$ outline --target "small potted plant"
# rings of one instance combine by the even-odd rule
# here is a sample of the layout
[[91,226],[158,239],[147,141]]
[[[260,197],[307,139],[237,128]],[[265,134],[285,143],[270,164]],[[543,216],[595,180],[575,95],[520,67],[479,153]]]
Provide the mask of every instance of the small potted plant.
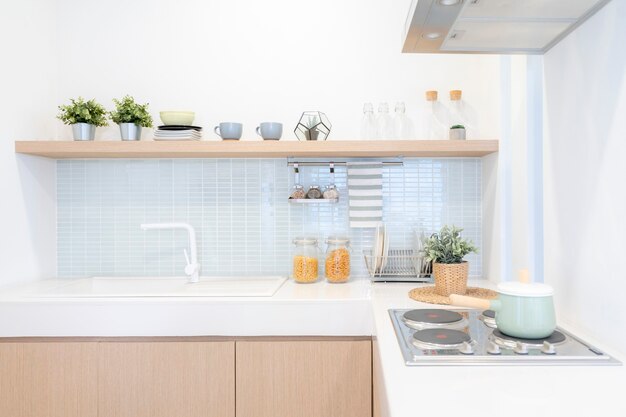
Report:
[[424,247],[427,259],[433,262],[433,268],[435,287],[435,292],[440,295],[445,296],[452,294],[465,294],[467,290],[467,284],[469,268],[469,263],[463,260],[464,256],[470,253],[476,253],[477,249],[472,242],[464,239],[461,236],[462,229],[452,226],[444,226],[439,233],[436,233],[426,240]]
[[141,136],[141,128],[144,127],[148,128],[153,126],[153,122],[148,110],[148,103],[141,105],[135,102],[133,97],[127,95],[121,99],[112,99],[116,107],[114,111],[110,112],[110,117],[113,122],[119,125],[121,134],[122,140],[140,140]]
[[464,126],[459,124],[451,126],[449,136],[450,140],[465,140],[466,138],[466,130]]
[[70,99],[70,105],[59,105],[60,114],[56,117],[65,124],[72,126],[74,140],[94,140],[95,136],[95,128],[107,125],[105,108],[94,100],[85,101],[81,96],[77,99]]
[[306,137],[306,140],[318,141],[319,131],[315,129],[318,124],[319,124],[319,120],[317,116],[310,116],[305,124],[306,129],[307,129],[305,133]]
[[323,112],[315,111],[308,111],[303,113],[294,131],[297,138],[302,141],[311,141],[326,140],[331,130],[331,124],[327,117]]

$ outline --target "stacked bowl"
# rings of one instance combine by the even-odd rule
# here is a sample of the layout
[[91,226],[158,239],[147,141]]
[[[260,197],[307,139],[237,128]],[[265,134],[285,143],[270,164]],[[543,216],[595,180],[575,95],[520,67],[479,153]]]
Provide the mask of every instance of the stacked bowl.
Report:
[[163,125],[159,126],[155,132],[154,140],[201,140],[202,127],[194,126],[192,124],[195,117],[195,113],[190,111],[163,111],[159,113]]

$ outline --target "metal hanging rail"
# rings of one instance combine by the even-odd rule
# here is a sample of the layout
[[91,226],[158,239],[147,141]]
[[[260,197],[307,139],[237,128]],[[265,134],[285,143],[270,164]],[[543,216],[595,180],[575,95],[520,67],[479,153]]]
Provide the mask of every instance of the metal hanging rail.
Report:
[[[294,165],[302,167],[305,166],[329,166],[330,164],[334,164],[334,166],[345,166],[347,163],[347,161],[332,161],[328,160],[324,161],[308,161],[290,160],[287,161],[288,166],[294,166]],[[393,161],[382,161],[382,164],[386,166],[403,166],[403,161],[399,160]],[[371,162],[378,162],[378,160],[374,160],[376,161]],[[361,162],[368,162],[366,161],[358,161]]]

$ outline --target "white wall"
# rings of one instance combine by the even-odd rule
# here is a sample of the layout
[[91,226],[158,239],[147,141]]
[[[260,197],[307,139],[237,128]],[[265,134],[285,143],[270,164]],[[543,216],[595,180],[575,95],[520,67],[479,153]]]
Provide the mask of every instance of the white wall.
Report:
[[[240,121],[244,123],[244,138],[258,138],[252,131],[261,120],[278,120],[285,124],[285,139],[295,139],[293,128],[303,110],[325,111],[333,125],[331,140],[359,139],[362,103],[388,101],[392,112],[395,101],[406,101],[408,114],[419,124],[426,106],[424,91],[436,89],[443,104],[449,106],[449,89],[462,89],[472,124],[468,128],[469,139],[491,139],[500,137],[500,57],[481,55],[421,55],[400,53],[402,29],[410,1],[358,0],[320,0],[313,4],[283,0],[253,1],[203,0],[180,0],[175,6],[162,0],[129,2],[120,0],[101,2],[78,0],[58,0],[61,54],[58,102],[80,95],[96,98],[110,108],[112,98],[128,93],[140,100],[150,102],[153,115],[164,109],[191,109],[197,113],[196,123],[205,127],[204,138],[217,139],[211,128],[221,121]],[[490,184],[486,184],[483,236],[489,237],[482,255],[484,264],[496,263],[501,237],[493,226],[498,217]],[[114,139],[120,137],[115,125],[98,131],[97,138]],[[70,135],[69,128],[58,124],[58,138],[65,139]],[[491,267],[487,276],[497,282],[502,275]],[[89,33],[89,41],[79,35]]]
[[511,134],[510,138],[511,142],[510,148],[511,156],[509,189],[507,193],[510,197],[510,234],[508,238],[511,245],[511,255],[510,264],[505,267],[506,275],[505,279],[517,279],[517,270],[529,268],[529,251],[531,243],[529,233],[528,193],[529,189],[527,164],[528,160],[528,154],[527,150],[528,140],[526,102],[527,104],[526,56],[517,55],[511,57]]
[[[499,153],[483,158],[483,212],[484,216],[483,239],[483,264],[485,278],[495,282],[517,279],[517,270],[533,268],[531,255],[537,243],[535,238],[531,235],[531,225],[530,210],[533,203],[529,198],[531,190],[530,183],[528,146],[533,139],[526,128],[531,116],[526,108],[529,101],[527,61],[527,57],[523,55],[502,55],[500,69],[500,146]],[[533,279],[539,281],[543,278],[534,270]]]
[[544,56],[546,129],[544,173],[545,265],[546,281],[556,286],[559,319],[572,324],[624,354],[626,350],[626,334],[623,330],[626,322],[626,308],[623,301],[626,290],[626,274],[624,270],[624,259],[626,228],[626,165],[624,161],[626,150],[625,128],[626,124],[626,27],[623,23],[626,16],[626,0],[613,0],[602,10]]
[[[14,155],[14,139],[69,139],[71,130],[55,119],[57,105],[79,95],[97,99],[110,108],[112,98],[132,93],[140,101],[150,101],[153,115],[164,109],[191,109],[197,111],[196,123],[207,127],[205,138],[216,138],[209,129],[221,120],[237,120],[245,123],[245,137],[254,138],[253,128],[262,120],[284,121],[287,139],[296,139],[292,131],[302,110],[324,110],[333,124],[331,139],[358,139],[362,102],[388,101],[392,109],[395,101],[405,101],[409,114],[418,122],[418,111],[425,105],[424,90],[437,89],[444,105],[448,105],[448,90],[463,89],[465,102],[475,117],[467,135],[474,139],[498,138],[499,132],[499,58],[490,56],[400,55],[400,35],[409,1],[357,0],[342,1],[322,0],[313,4],[283,0],[254,1],[198,0],[163,1],[27,0],[13,3],[0,14],[0,40],[5,60],[0,68],[3,98],[0,104],[0,170],[2,195],[6,200],[0,209],[0,254],[0,285],[20,280],[48,277],[55,272],[55,161]],[[116,125],[98,131],[98,139],[118,139]]]
[[500,160],[500,152],[483,157],[482,164],[482,180],[483,202],[482,213],[483,217],[482,240],[482,254],[483,278],[496,282],[500,282],[502,274],[501,270],[502,266],[501,258],[503,255],[503,249],[504,237],[502,233],[503,229],[502,224],[503,220],[502,215],[502,182],[499,176],[501,167],[503,166]]
[[55,230],[56,222],[55,185],[55,166],[53,161],[32,157],[14,155],[14,139],[47,138],[54,132],[56,59],[55,24],[55,8],[53,3],[31,0],[24,0],[11,3],[11,7],[4,7],[0,16],[0,49],[4,57],[0,68],[0,89],[2,96],[0,103],[0,197],[0,285],[54,275],[55,269]]
[[[107,1],[57,0],[59,7],[59,41],[60,63],[58,101],[63,102],[74,96],[94,97],[110,108],[112,98],[128,93],[140,100],[150,102],[153,115],[165,109],[191,109],[197,113],[196,124],[211,128],[220,121],[240,121],[244,123],[244,138],[257,138],[252,129],[262,120],[276,120],[285,123],[286,139],[296,139],[293,130],[303,110],[325,111],[333,125],[331,139],[358,139],[363,102],[388,101],[392,112],[395,101],[406,101],[410,115],[417,116],[418,105],[425,104],[424,91],[437,88],[444,104],[449,105],[448,90],[458,88],[464,90],[464,97],[479,119],[468,134],[476,138],[497,138],[499,133],[498,57],[492,56],[405,55],[400,53],[402,27],[409,5],[409,1],[357,0],[321,0],[311,3],[287,0],[217,0],[141,1],[111,0]],[[99,138],[119,138],[117,127],[112,126],[98,133]],[[59,139],[70,136],[69,128],[59,125]],[[204,138],[217,139],[208,128]]]

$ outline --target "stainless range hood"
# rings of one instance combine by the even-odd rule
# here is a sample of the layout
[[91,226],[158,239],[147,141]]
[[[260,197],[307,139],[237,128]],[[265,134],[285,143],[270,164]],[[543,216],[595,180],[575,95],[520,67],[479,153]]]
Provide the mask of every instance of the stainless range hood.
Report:
[[403,53],[508,53],[543,54],[588,18],[611,0],[412,0],[405,25]]

